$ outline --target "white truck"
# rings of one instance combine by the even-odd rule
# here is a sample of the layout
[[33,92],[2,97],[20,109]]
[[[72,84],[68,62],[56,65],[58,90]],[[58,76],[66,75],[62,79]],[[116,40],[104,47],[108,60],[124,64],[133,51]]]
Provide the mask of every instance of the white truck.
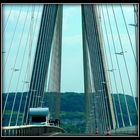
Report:
[[36,107],[38,108],[29,108],[29,124],[32,125],[49,125],[49,121],[50,117],[49,108],[45,107],[47,108]]

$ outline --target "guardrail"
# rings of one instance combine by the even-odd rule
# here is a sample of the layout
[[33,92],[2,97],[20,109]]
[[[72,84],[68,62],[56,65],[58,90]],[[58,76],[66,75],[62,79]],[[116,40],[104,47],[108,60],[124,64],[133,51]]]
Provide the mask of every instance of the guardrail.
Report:
[[110,131],[110,134],[113,135],[138,135],[138,130],[137,126],[131,126],[129,127],[124,127],[115,129]]
[[65,132],[64,129],[61,128],[57,126],[51,126],[35,125],[24,125],[20,126],[16,126],[4,127],[2,129],[2,136],[40,136],[45,133],[49,133],[58,132],[64,133]]

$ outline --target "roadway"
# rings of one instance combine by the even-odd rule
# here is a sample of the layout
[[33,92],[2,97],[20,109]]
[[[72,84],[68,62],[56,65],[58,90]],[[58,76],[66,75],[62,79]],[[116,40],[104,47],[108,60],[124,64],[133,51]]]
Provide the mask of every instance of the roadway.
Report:
[[127,133],[123,134],[110,134],[110,136],[101,135],[89,134],[82,133],[78,134],[71,133],[67,133],[55,132],[57,133],[52,133],[40,135],[43,136],[48,136],[52,137],[55,136],[53,137],[58,136],[63,136],[61,137],[66,136],[75,136],[73,137],[77,136],[76,137],[80,136],[85,137],[83,136],[88,137],[86,136],[91,137],[89,136],[93,137],[91,136],[95,137],[99,137],[97,136],[101,137],[99,136],[104,137],[109,137],[114,136],[112,137],[119,136],[137,136],[134,134],[125,134]]

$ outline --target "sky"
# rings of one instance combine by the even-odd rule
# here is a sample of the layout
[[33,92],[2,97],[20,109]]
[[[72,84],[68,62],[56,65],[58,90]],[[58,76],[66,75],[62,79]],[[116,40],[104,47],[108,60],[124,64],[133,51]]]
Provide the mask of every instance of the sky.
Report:
[[[122,45],[122,49],[121,47],[121,46],[115,25],[114,14],[113,16],[112,7],[110,6],[108,6],[108,11],[111,23],[111,26],[113,31],[113,35],[115,42],[115,44],[116,52],[120,52],[122,51],[126,52],[124,54],[126,60],[126,64],[128,69],[128,72],[130,79],[132,87],[132,92],[133,90],[134,95],[136,95],[136,65],[130,44],[128,36],[124,22],[120,7],[115,5],[113,7],[117,21],[118,27],[120,27],[119,30]],[[103,31],[105,43],[105,49],[107,54],[108,66],[109,68],[107,69],[112,69],[111,61],[111,57],[112,57],[113,63],[113,69],[117,69],[114,71],[117,83],[117,87],[119,92],[122,93],[122,89],[121,84],[118,67],[117,66],[117,62],[115,58],[115,53],[113,45],[110,31],[109,24],[108,20],[106,20],[106,23],[107,35],[106,36],[105,31],[105,27],[104,22],[102,22]],[[134,50],[135,55],[136,55],[135,44],[135,29],[134,27],[129,25],[130,24],[134,24],[133,6],[131,5],[125,5],[122,7],[125,17],[125,18],[130,36],[132,42],[132,46]],[[118,60],[121,70],[122,81],[123,83],[125,93],[131,95],[132,93],[130,87],[129,81],[123,57],[122,55],[117,55]],[[113,92],[116,92],[115,82],[114,81],[112,72],[109,73],[110,76]],[[102,10],[104,13],[105,19],[107,19],[107,13],[105,6],[104,8],[103,6]],[[111,56],[110,58],[109,52],[109,48],[110,46]],[[108,35],[109,43],[108,45],[107,43],[107,36]],[[102,13],[101,20],[103,21],[103,15]]]
[[[4,46],[2,51],[7,52],[3,54],[3,66],[4,71],[3,78],[3,92],[16,91],[24,91],[28,89],[29,84],[24,81],[29,81],[29,77],[31,76],[31,73],[33,62],[36,46],[41,16],[42,9],[42,5],[36,5],[35,7],[31,5],[18,5],[20,6],[5,5],[3,12],[3,42]],[[77,5],[63,5],[63,17],[62,40],[62,58],[61,81],[61,92],[84,92],[83,64],[82,37],[81,9],[80,5],[76,4]],[[121,34],[121,38],[124,51],[128,51],[125,54],[127,61],[127,65],[129,70],[133,91],[136,95],[136,78],[135,65],[133,56],[126,30],[120,9],[120,8],[114,5],[115,12],[118,20],[119,29]],[[133,46],[135,51],[135,36],[134,27],[128,25],[134,23],[133,7],[131,5],[127,5],[123,7],[128,27],[131,37]],[[126,93],[131,95],[131,93],[122,56],[118,56],[119,63],[122,68],[123,81]],[[117,47],[117,52],[121,52],[121,48],[117,34],[113,15],[110,5],[108,8],[111,22],[112,24],[115,41]],[[109,52],[109,48],[107,44],[105,32],[105,27],[103,23],[103,16],[101,12],[101,22],[105,44],[106,53],[109,67],[108,69],[112,69],[110,59]],[[110,40],[111,54],[113,60],[114,68],[117,69],[117,65],[114,52],[113,45]],[[118,71],[119,70],[115,70],[119,92],[122,93]],[[114,83],[112,73],[107,71],[111,78],[112,87],[113,92],[116,92]],[[106,21],[106,26],[108,34],[109,39],[111,40],[111,36],[108,24],[108,21]],[[29,29],[30,33],[29,36],[33,39],[26,43],[27,38]],[[103,7],[104,16],[107,18],[106,8]],[[25,72],[27,67],[29,71],[27,76]],[[29,55],[31,49],[31,54],[30,59],[27,59]],[[31,41],[32,43],[32,48],[29,48]],[[15,70],[15,68],[21,70],[14,71],[13,66]],[[32,37],[33,32],[35,32],[35,36]],[[19,12],[21,7],[22,8],[21,13]],[[29,15],[26,14],[29,9]],[[28,67],[27,63],[32,65]],[[18,21],[19,13],[21,14]],[[24,59],[23,66],[21,63]],[[11,6],[12,7],[11,14],[10,12]],[[17,22],[17,28],[15,28]],[[18,49],[19,45],[21,47]],[[21,32],[24,31],[24,34]],[[11,37],[14,35],[14,38]],[[25,29],[24,27],[25,22]]]
[[62,67],[61,76],[62,74],[61,81],[61,86],[62,92],[67,91],[82,92],[83,94],[84,90],[83,63],[82,61],[83,59],[82,42],[82,33],[81,14],[81,7],[78,5],[72,6],[74,5],[68,6],[69,5],[64,5],[63,12],[63,21],[62,40]]

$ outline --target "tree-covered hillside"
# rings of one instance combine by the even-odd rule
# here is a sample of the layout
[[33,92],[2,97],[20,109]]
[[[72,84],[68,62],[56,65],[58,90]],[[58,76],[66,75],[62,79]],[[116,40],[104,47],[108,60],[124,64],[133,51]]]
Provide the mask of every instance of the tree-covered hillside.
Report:
[[[67,130],[69,132],[84,132],[85,125],[84,112],[84,94],[82,93],[67,92],[65,93],[61,93],[60,102],[60,112],[61,126]],[[127,112],[126,107],[124,96],[123,94],[112,94],[112,96],[115,102],[114,104],[116,108],[120,126],[122,126],[122,123],[120,109],[118,99],[119,96],[120,100],[122,107],[123,117],[126,125],[129,125],[128,120],[128,116]],[[25,91],[23,94],[19,93],[17,95],[15,104],[16,104],[14,109],[13,124],[14,126],[14,121],[16,117],[18,108],[19,108],[19,103],[21,100],[21,94],[23,97],[20,113],[20,118],[22,118],[22,114],[24,109],[26,96],[27,94]],[[127,103],[128,101],[128,106],[130,113],[132,124],[137,124],[137,117],[134,105],[134,101],[132,96],[126,95]],[[8,98],[8,102],[6,108],[6,112],[4,116],[3,123],[3,125],[7,125],[8,123],[10,112],[13,102],[15,93],[10,93]],[[45,93],[44,100],[44,106],[48,106],[48,100],[50,99],[49,96],[51,96],[47,93]],[[2,97],[2,107],[3,107],[5,100],[6,96],[6,92]],[[138,102],[138,100],[136,97],[136,101]]]

